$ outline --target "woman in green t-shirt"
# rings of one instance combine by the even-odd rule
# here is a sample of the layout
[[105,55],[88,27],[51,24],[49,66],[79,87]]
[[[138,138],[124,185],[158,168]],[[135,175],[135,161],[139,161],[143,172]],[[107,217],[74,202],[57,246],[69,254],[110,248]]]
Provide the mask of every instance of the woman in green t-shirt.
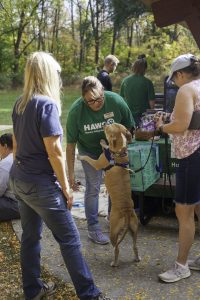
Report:
[[[90,76],[84,78],[82,85],[82,96],[73,103],[69,111],[67,122],[67,147],[66,152],[70,187],[74,188],[75,177],[74,170],[75,152],[76,144],[80,155],[88,155],[94,159],[98,158],[102,152],[102,149],[100,145],[100,140],[105,138],[104,129],[103,131],[104,124],[112,123],[114,122],[123,124],[126,127],[131,129],[134,125],[134,121],[130,110],[124,100],[117,94],[109,91],[105,91],[100,81],[96,77]],[[102,171],[97,171],[85,161],[81,161],[85,175],[86,182],[85,199],[85,210],[88,226],[88,237],[96,243],[101,244],[107,244],[109,241],[108,237],[102,234],[101,228],[98,219],[98,203],[100,186],[102,179]]]
[[143,54],[138,56],[138,57],[134,63],[132,68],[134,74],[128,76],[128,77],[124,78],[121,85],[120,94],[124,99],[127,103],[131,111],[137,126],[139,126],[141,117],[144,112],[148,109],[153,109],[155,104],[155,96],[154,87],[152,81],[148,79],[145,75],[147,68],[147,63],[146,58],[144,54]]

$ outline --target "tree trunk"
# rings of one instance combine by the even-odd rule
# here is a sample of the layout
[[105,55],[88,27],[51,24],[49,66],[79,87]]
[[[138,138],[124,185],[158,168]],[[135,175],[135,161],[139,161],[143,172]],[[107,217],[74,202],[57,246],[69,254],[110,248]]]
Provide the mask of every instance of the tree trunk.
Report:
[[114,55],[115,53],[115,49],[117,34],[117,28],[115,24],[114,25],[113,36],[112,40],[111,53],[112,54]]
[[129,47],[127,60],[126,65],[127,69],[129,67],[131,55],[131,51],[133,38],[133,27],[134,21],[132,21],[130,25],[130,27],[129,25],[127,29],[128,31],[128,47]]
[[94,36],[95,50],[95,64],[98,64],[99,60],[99,51],[100,45],[99,28],[99,19],[100,15],[99,0],[96,0],[95,11],[94,10],[94,5],[93,5],[91,0],[89,0],[90,9],[91,17],[91,23],[93,31]]

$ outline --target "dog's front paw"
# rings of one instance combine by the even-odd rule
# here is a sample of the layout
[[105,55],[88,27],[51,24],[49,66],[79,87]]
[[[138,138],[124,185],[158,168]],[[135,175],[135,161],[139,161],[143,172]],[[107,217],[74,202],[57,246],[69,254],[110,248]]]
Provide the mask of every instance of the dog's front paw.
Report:
[[77,160],[83,160],[83,156],[79,154],[77,154]]
[[141,257],[139,256],[138,256],[134,258],[134,262],[140,262],[141,261]]
[[103,148],[108,149],[109,147],[104,139],[101,139],[100,142],[100,144]]
[[111,267],[118,267],[120,265],[114,261],[113,260],[110,264]]

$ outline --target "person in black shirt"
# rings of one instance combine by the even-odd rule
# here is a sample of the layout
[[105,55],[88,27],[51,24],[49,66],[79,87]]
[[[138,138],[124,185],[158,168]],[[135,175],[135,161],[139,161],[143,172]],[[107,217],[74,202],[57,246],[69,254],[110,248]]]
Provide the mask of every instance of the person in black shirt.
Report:
[[109,74],[114,72],[119,62],[119,60],[113,55],[107,55],[104,61],[104,65],[102,70],[98,73],[97,77],[100,81],[104,87],[104,89],[108,91],[112,91],[112,82],[110,77]]

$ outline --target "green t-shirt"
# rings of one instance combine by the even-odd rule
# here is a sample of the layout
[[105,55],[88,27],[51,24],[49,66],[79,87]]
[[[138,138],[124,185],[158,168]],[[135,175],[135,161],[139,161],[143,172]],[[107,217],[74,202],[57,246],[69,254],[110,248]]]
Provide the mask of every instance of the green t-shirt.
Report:
[[143,113],[147,110],[146,109],[150,108],[149,103],[150,100],[154,100],[155,99],[155,95],[153,83],[147,78],[145,76],[139,75],[135,75],[135,74],[127,77],[123,80],[121,85],[120,94],[124,99],[127,103],[134,117],[135,116]]
[[72,105],[69,111],[67,121],[67,143],[77,143],[78,148],[79,152],[87,152],[99,156],[102,152],[102,148],[100,145],[100,140],[105,138],[103,127],[105,123],[110,124],[114,122],[122,124],[128,128],[132,128],[135,124],[131,112],[122,97],[115,93],[106,91],[104,93],[104,104],[102,108],[98,111],[94,111],[88,106],[84,102],[82,98],[77,99]]

